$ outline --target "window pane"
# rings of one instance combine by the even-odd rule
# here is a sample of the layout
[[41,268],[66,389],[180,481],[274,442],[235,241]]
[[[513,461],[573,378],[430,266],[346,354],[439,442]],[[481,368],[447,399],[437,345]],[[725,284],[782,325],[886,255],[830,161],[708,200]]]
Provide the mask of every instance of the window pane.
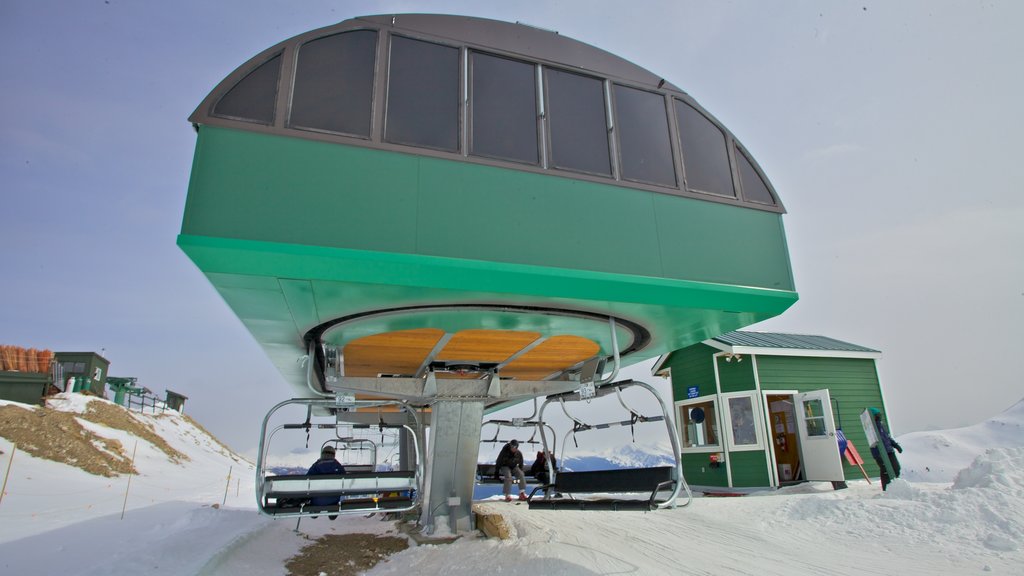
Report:
[[228,117],[273,125],[275,114],[277,88],[280,72],[281,56],[277,55],[257,68],[240,81],[220,99],[214,107],[213,115]]
[[290,122],[292,126],[326,130],[369,137],[370,129],[377,32],[361,30],[329,36],[312,41],[302,46],[297,60]]
[[773,205],[775,204],[773,197],[764,182],[758,174],[749,160],[741,151],[737,149],[736,154],[739,170],[741,184],[744,198],[749,201]]
[[615,85],[616,124],[622,161],[622,177],[631,180],[636,180],[675,187],[676,183],[664,97],[660,95],[641,90]]
[[676,100],[676,110],[680,133],[680,142],[688,189],[726,196],[736,197],[730,169],[725,134],[705,116],[684,102]]
[[682,425],[683,447],[715,446],[719,444],[717,435],[718,431],[713,402],[709,401],[680,407],[680,421]]
[[827,432],[824,419],[824,414],[821,401],[817,399],[803,401],[804,415],[806,422],[808,436],[825,436]]
[[453,151],[458,150],[459,112],[459,49],[396,36],[392,36],[386,124],[386,139],[390,142],[414,145]]
[[472,63],[472,153],[482,155],[538,164],[536,80],[535,67],[530,64],[473,52]]
[[547,80],[548,114],[551,134],[552,162],[555,167],[582,171],[611,176],[603,84],[597,79],[563,71],[547,69]]
[[729,409],[731,421],[732,438],[735,445],[739,446],[757,444],[752,403],[750,397],[729,398]]

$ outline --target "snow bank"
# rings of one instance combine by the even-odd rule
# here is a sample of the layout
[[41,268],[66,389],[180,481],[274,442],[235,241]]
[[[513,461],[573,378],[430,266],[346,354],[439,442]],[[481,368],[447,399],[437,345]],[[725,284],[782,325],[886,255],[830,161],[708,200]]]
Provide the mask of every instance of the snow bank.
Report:
[[991,447],[1024,447],[1024,399],[1002,413],[982,423],[967,427],[947,430],[909,433],[897,437],[905,452],[899,456],[903,469],[902,477],[910,481],[927,482],[952,482],[959,471],[969,466],[973,460]]
[[[467,534],[451,545],[420,545],[396,554],[366,573],[371,576],[443,573],[448,576],[512,573],[579,575],[618,573],[657,574],[862,575],[867,574],[1024,574],[1024,451],[1019,437],[999,432],[1013,425],[1006,413],[975,429],[979,450],[948,483],[896,480],[884,494],[876,483],[852,482],[847,490],[833,491],[828,483],[810,483],[744,498],[696,498],[689,507],[654,512],[532,511],[524,504],[488,501],[477,504],[505,516],[516,537],[500,541]],[[113,574],[257,576],[283,574],[285,561],[320,535],[353,533],[394,534],[395,524],[376,517],[344,516],[333,522],[324,517],[303,520],[296,533],[294,520],[267,520],[253,511],[252,469],[182,418],[173,416],[147,419],[168,442],[190,458],[176,465],[161,451],[140,440],[136,464],[141,474],[133,477],[125,520],[119,518],[128,477],[103,478],[60,464],[17,454],[7,495],[0,505],[0,574]],[[134,443],[126,433],[87,422],[96,432]],[[242,477],[229,484],[227,507],[221,506],[229,466]],[[928,460],[943,470],[953,465],[938,450]],[[66,409],[82,411],[79,399],[70,398]],[[959,442],[964,436],[959,430],[940,433]],[[905,457],[918,448],[904,439]],[[634,462],[640,454],[624,454],[623,458]],[[9,444],[0,442],[0,449],[9,454]]]
[[[0,508],[0,544],[103,516],[119,517],[124,507],[128,519],[136,510],[166,502],[186,502],[209,506],[215,504],[254,509],[254,466],[229,450],[177,412],[169,411],[160,415],[130,413],[131,418],[148,427],[176,451],[187,457],[176,460],[159,447],[122,429],[109,427],[80,417],[76,420],[86,429],[99,437],[118,440],[130,455],[134,450],[136,475],[122,475],[111,478],[93,475],[71,465],[40,459],[20,450],[15,453],[13,445],[6,438],[0,438],[0,465],[5,471],[10,461],[10,475]],[[92,402],[121,410],[109,400],[77,394],[61,394],[47,401],[50,408],[78,415],[84,414]],[[36,410],[35,406],[17,404],[20,408]],[[62,439],[55,437],[45,441],[59,443]]]

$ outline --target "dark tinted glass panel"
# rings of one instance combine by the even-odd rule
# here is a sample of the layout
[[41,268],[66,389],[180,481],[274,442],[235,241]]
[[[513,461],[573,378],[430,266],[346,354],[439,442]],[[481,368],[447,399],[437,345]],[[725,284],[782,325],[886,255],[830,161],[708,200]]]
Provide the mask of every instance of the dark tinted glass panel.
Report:
[[292,126],[319,129],[369,137],[376,49],[376,31],[362,30],[334,35],[312,41],[302,46],[297,60],[290,122]]
[[770,191],[749,160],[744,153],[737,149],[736,154],[739,170],[740,180],[744,198],[749,201],[772,205],[775,203]]
[[267,124],[273,124],[276,104],[277,87],[280,73],[281,57],[278,55],[269,60],[250,73],[237,84],[218,101],[214,108],[213,114]]
[[391,142],[455,151],[458,147],[459,115],[459,49],[395,36],[391,40],[391,46],[386,125],[386,139]]
[[547,80],[548,114],[551,136],[551,151],[553,166],[611,176],[603,84],[597,79],[563,71],[547,69]]
[[679,126],[681,150],[688,188],[694,190],[727,196],[736,197],[730,169],[725,134],[706,117],[695,109],[677,99],[675,103]]
[[529,64],[474,52],[472,56],[472,153],[481,155],[537,164],[538,160],[536,80],[535,66]]
[[676,182],[664,96],[648,92],[621,86],[615,86],[616,128],[618,134],[622,164],[622,178],[636,180],[675,187]]

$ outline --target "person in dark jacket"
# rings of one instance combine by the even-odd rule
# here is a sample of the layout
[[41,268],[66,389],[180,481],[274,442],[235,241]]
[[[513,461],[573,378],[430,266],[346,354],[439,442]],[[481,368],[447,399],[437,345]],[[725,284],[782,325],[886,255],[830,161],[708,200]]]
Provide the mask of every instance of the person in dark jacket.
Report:
[[513,439],[502,448],[496,460],[496,469],[499,475],[504,480],[504,491],[505,501],[511,501],[511,487],[513,474],[518,480],[520,489],[519,500],[527,500],[525,491],[526,487],[525,475],[523,469],[523,457],[518,448],[518,441]]
[[[322,449],[320,457],[308,470],[307,475],[345,474],[345,469],[335,458],[336,451],[334,447],[330,445],[325,445]],[[340,499],[336,496],[319,496],[311,499],[310,505],[315,506],[330,506],[338,504]],[[332,521],[338,516],[336,515],[330,515],[328,516]]]
[[[880,476],[883,492],[894,479],[899,477],[901,472],[901,466],[893,450],[903,453],[902,447],[893,439],[882,420],[881,410],[871,407],[868,411],[872,417],[879,440],[870,450],[880,470]],[[884,449],[893,471],[894,477],[891,478],[884,463],[881,451]]]
[[536,459],[532,465],[530,470],[530,474],[543,484],[548,484],[550,480],[549,472],[547,462],[550,455],[553,469],[556,465],[556,461],[554,457],[550,452],[538,451]]

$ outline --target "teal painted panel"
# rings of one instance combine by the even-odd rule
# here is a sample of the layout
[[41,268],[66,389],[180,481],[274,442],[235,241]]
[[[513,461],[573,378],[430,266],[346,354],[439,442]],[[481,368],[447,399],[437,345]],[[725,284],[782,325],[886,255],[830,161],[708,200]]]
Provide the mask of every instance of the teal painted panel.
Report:
[[732,452],[728,455],[732,472],[733,486],[738,488],[747,487],[765,487],[771,485],[767,464],[767,458],[764,451],[754,451]]
[[792,291],[791,275],[780,214],[665,194],[478,164],[206,126],[200,127],[182,234],[537,265],[757,287]]
[[384,154],[368,149],[203,126],[200,130],[183,227],[183,233],[302,244],[406,252],[415,251],[418,161],[414,157],[398,154]]
[[[537,174],[505,171],[498,177],[492,167],[423,158],[420,172],[421,198],[417,242],[420,253],[434,255],[654,276],[664,276],[660,262],[657,232],[652,224],[655,216],[648,192]],[[694,268],[676,278],[692,277],[699,269]],[[461,219],[468,215],[478,215],[470,220]]]
[[296,330],[300,333],[305,333],[310,327],[319,325],[322,321],[319,315],[314,295],[312,283],[307,280],[279,279],[280,287],[292,316]]
[[794,288],[781,214],[743,209],[716,203],[696,201],[682,202],[680,198],[654,193],[653,199],[657,215],[657,228],[661,246],[664,275],[671,277],[686,277],[695,270],[703,271],[702,281],[754,285],[789,290]]
[[724,464],[717,467],[712,467],[710,462],[708,453],[688,453],[681,456],[684,476],[688,484],[698,486],[728,487],[728,478],[726,468]]
[[717,362],[722,393],[738,392],[756,390],[756,385],[752,368],[753,364],[750,358],[745,358],[741,361],[737,361],[734,357],[733,361],[727,362],[724,357],[718,357]]
[[[867,440],[859,419],[862,412],[872,406],[884,409],[875,361],[870,359],[758,356],[758,369],[762,390],[794,390],[805,392],[827,388],[833,401],[833,411],[837,427],[841,427],[847,437],[854,445],[864,460],[864,466],[869,475],[878,476],[879,470],[869,452]],[[863,475],[857,466],[850,464],[843,458],[844,472],[848,480],[862,479]]]

